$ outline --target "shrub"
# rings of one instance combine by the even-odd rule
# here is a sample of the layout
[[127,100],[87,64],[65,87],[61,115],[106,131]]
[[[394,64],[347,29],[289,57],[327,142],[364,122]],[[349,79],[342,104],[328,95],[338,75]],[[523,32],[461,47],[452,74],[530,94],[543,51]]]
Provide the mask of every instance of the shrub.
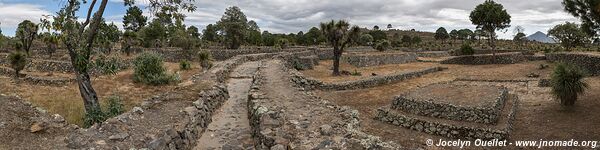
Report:
[[106,112],[106,117],[109,118],[117,116],[125,112],[125,109],[123,103],[122,105],[122,100],[120,96],[116,95],[115,95],[108,97],[108,104]]
[[84,117],[84,128],[86,128],[90,127],[96,123],[100,123],[106,120],[106,115],[101,111],[103,110],[97,109],[93,109],[87,112],[86,113]]
[[469,45],[471,44],[465,43],[461,46],[460,51],[460,55],[473,55],[475,53],[473,48]]
[[558,99],[562,105],[567,106],[573,106],[578,97],[578,95],[583,93],[588,86],[589,85],[581,80],[585,77],[585,72],[578,67],[572,64],[566,63],[559,63],[554,70],[551,78],[551,82],[552,92]]
[[202,50],[198,52],[198,59],[200,63],[203,70],[207,70],[211,68],[212,66],[212,56],[210,52],[211,51],[206,50]]
[[191,68],[191,63],[187,60],[183,60],[179,62],[179,66],[180,70],[190,70]]
[[362,76],[362,73],[357,71],[358,70],[353,70],[355,71],[350,74],[350,75],[355,76]]
[[27,63],[27,56],[25,53],[18,51],[16,51],[9,54],[8,58],[10,62],[11,68],[13,68],[15,71],[15,78],[18,78],[19,76],[19,72],[24,69]]
[[139,82],[151,85],[158,85],[167,84],[176,81],[176,76],[167,74],[165,69],[163,65],[163,59],[161,55],[154,52],[146,52],[141,54],[135,59],[134,64],[135,65],[133,78],[135,82]]
[[289,41],[287,39],[283,38],[277,40],[275,45],[277,46],[275,47],[282,49],[286,49],[289,45]]
[[105,55],[98,55],[100,56],[96,59],[95,59],[93,64],[95,69],[100,73],[106,75],[113,75],[117,74],[119,70],[125,69],[128,67],[127,66],[118,56],[110,55],[109,56]]
[[375,45],[375,49],[379,51],[384,51],[390,48],[391,45],[389,41],[387,40],[382,40]]

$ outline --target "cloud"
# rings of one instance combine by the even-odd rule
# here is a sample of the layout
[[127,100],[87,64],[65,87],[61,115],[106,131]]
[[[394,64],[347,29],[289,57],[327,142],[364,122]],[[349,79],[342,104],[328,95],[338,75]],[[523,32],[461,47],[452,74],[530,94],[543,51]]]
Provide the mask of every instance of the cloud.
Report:
[[[272,32],[283,32],[288,33],[292,32],[305,31],[321,22],[333,19],[345,19],[356,25],[370,28],[375,25],[384,26],[391,23],[395,28],[408,30],[413,29],[424,31],[433,31],[441,26],[451,29],[466,28],[475,29],[468,17],[471,10],[484,0],[374,0],[368,1],[358,0],[253,0],[237,0],[233,1],[196,1],[197,11],[192,13],[188,13],[187,23],[201,27],[217,21],[228,6],[239,6],[249,19],[255,20],[262,29]],[[527,33],[533,33],[539,30],[545,32],[553,25],[566,21],[578,21],[574,17],[564,12],[559,0],[538,0],[534,3],[524,2],[520,0],[503,0],[498,2],[502,4],[512,16],[512,26],[520,25],[526,28]],[[513,33],[498,33],[501,38],[510,38]]]
[[0,3],[0,21],[2,24],[1,28],[16,28],[21,21],[25,20],[29,20],[33,22],[39,22],[39,19],[44,15],[53,14],[48,11],[44,10],[43,6],[38,5],[26,4],[8,4]]

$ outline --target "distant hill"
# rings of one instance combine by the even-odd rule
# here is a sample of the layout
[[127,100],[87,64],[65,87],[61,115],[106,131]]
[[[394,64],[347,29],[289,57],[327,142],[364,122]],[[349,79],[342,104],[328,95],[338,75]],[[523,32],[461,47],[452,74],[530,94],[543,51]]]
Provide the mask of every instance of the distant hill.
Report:
[[530,41],[535,41],[545,43],[558,43],[555,40],[549,37],[545,34],[539,31],[531,35],[527,36],[527,39]]

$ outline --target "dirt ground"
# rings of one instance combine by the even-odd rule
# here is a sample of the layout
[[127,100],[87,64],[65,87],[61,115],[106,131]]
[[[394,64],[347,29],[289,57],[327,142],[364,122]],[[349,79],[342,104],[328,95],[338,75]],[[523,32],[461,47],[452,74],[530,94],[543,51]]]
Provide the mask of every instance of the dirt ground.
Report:
[[[535,73],[547,79],[552,71],[553,65],[544,61],[534,61],[517,64],[503,65],[479,65],[475,66],[465,65],[441,65],[450,68],[447,70],[425,75],[420,78],[416,78],[393,84],[364,89],[341,91],[318,91],[318,95],[341,105],[349,106],[360,111],[361,125],[366,132],[382,137],[386,140],[391,140],[411,148],[418,148],[437,149],[425,146],[426,139],[446,139],[442,137],[429,135],[424,133],[398,127],[373,120],[376,108],[389,105],[394,96],[435,83],[451,81],[457,78],[514,80],[515,79],[538,79],[526,77],[531,73]],[[532,88],[537,86],[537,81],[532,81],[510,92],[517,92],[521,102],[517,113],[513,131],[509,140],[537,140],[541,139],[556,140],[600,140],[600,130],[596,129],[600,126],[600,113],[596,113],[600,105],[600,77],[592,77],[585,79],[591,86],[573,108],[563,108],[551,97],[549,88]],[[548,64],[552,67],[541,70],[537,68],[541,64]]]
[[364,79],[372,76],[372,73],[382,76],[383,75],[387,75],[395,73],[406,72],[411,72],[428,68],[432,67],[439,66],[438,64],[434,63],[423,63],[419,62],[404,64],[393,64],[377,66],[369,67],[356,67],[347,63],[340,63],[340,70],[348,71],[352,73],[356,72],[360,72],[362,74],[359,76],[352,76],[348,75],[344,76],[331,76],[332,72],[331,68],[333,61],[329,60],[324,61],[320,61],[318,66],[317,64],[314,69],[301,71],[304,74],[322,81],[331,83],[334,82],[339,82],[357,80]]
[[406,94],[405,97],[410,99],[426,101],[431,100],[434,102],[446,104],[450,104],[469,107],[492,107],[496,100],[496,98],[500,96],[500,88],[492,86],[464,86],[449,84],[434,84],[426,87],[414,90]]
[[[18,84],[14,82],[13,77],[0,76],[0,93],[8,95],[17,95],[37,106],[42,107],[52,114],[59,114],[64,117],[68,123],[82,125],[82,118],[84,113],[82,100],[76,83],[72,83],[66,86],[60,87],[32,85],[25,83]],[[126,69],[113,76],[108,76],[92,77],[92,84],[97,93],[102,104],[105,104],[105,99],[110,96],[117,95],[121,97],[127,110],[139,104],[145,99],[149,98],[157,94],[163,93],[174,89],[178,85],[151,86],[138,83],[134,83],[132,79],[133,73],[133,69]],[[179,64],[166,62],[164,64],[169,73],[179,72],[182,81],[189,79],[191,76],[200,72],[199,64],[193,63],[191,70],[179,70]],[[68,75],[60,73],[52,73],[52,77],[56,76],[61,77]],[[42,75],[46,75],[49,73],[35,73]]]

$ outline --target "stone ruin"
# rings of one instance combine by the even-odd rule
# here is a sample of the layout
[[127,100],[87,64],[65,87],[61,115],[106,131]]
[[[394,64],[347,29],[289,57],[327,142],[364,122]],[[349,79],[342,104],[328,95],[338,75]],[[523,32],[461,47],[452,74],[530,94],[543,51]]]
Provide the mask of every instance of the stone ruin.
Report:
[[377,110],[377,114],[375,119],[398,126],[434,135],[460,139],[481,139],[485,140],[500,139],[500,140],[507,139],[511,130],[515,112],[517,108],[518,99],[516,95],[509,93],[507,88],[494,86],[470,85],[460,85],[450,82],[430,85],[395,97],[390,106],[384,107]]

